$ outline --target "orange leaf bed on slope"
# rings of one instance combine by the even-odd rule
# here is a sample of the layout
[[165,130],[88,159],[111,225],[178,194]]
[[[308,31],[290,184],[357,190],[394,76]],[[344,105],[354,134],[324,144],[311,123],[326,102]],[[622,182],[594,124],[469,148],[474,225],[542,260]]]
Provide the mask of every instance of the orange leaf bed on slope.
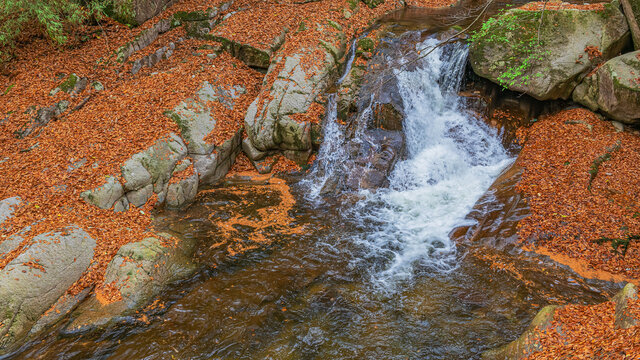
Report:
[[[640,279],[640,242],[632,240],[625,255],[621,254],[621,247],[615,252],[610,242],[597,242],[603,238],[625,238],[629,235],[640,235],[640,141],[640,136],[627,132],[617,132],[610,122],[600,120],[596,114],[584,109],[574,109],[563,111],[545,118],[519,133],[520,137],[525,143],[518,160],[524,171],[518,190],[527,197],[532,215],[521,221],[519,233],[522,240],[583,262],[592,268],[626,276],[633,279]],[[609,152],[610,159],[599,162]],[[619,149],[610,152],[618,143]],[[594,165],[601,163],[596,172]]]

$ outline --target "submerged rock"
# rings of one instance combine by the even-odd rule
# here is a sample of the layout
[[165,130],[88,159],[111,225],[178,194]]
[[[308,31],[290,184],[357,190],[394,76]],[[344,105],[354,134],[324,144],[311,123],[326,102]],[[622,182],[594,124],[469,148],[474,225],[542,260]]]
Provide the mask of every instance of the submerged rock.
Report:
[[10,351],[27,337],[32,328],[45,312],[60,299],[71,285],[75,283],[88,268],[93,257],[96,243],[85,231],[77,227],[71,227],[60,231],[47,233],[34,237],[26,249],[0,271],[0,330],[0,354]]
[[[630,40],[628,26],[617,1],[604,4],[604,10],[553,9],[546,9],[541,28],[539,25],[542,11],[530,11],[519,9],[512,9],[486,22],[481,30],[472,37],[469,56],[471,65],[476,74],[515,91],[526,93],[539,100],[560,99],[567,99],[585,75],[600,62],[611,58],[620,52]],[[538,27],[540,31],[538,40]]]
[[600,111],[612,118],[628,124],[640,124],[640,50],[613,58],[608,61],[593,74],[585,78],[581,84],[577,86],[573,94],[573,100],[587,107],[593,111]]

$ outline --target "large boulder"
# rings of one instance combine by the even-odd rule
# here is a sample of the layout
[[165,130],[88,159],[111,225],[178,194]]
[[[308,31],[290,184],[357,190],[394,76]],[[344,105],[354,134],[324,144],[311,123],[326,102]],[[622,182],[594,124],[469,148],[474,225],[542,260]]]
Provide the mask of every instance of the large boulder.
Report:
[[113,302],[106,301],[99,292],[92,295],[76,309],[72,315],[73,319],[63,332],[69,334],[85,332],[95,330],[123,316],[131,315],[138,309],[148,303],[171,283],[189,276],[196,270],[195,264],[190,260],[194,247],[194,243],[186,239],[174,242],[169,234],[158,234],[158,237],[149,237],[137,242],[122,246],[107,268],[105,274],[104,283],[108,284],[117,290],[120,295],[120,299]]
[[487,21],[479,31],[471,38],[470,61],[475,73],[512,90],[529,94],[538,100],[559,99],[567,99],[585,75],[599,63],[617,55],[630,40],[629,29],[624,16],[620,10],[618,0],[604,4],[604,10],[557,9],[553,8],[545,10],[541,27],[540,25],[541,11],[532,11],[521,9],[513,9]]
[[163,203],[166,197],[170,179],[174,172],[176,165],[187,156],[187,147],[178,135],[171,133],[169,135],[157,141],[154,145],[143,151],[135,154],[121,166],[122,183],[114,176],[108,176],[104,185],[84,192],[79,196],[86,201],[103,209],[114,209],[114,211],[127,211],[131,203],[138,207],[144,205],[154,193],[158,194],[159,203]]
[[314,48],[303,48],[288,56],[277,56],[269,68],[266,79],[274,79],[272,83],[268,83],[255,101],[249,106],[245,119],[245,127],[249,138],[253,146],[259,151],[282,150],[307,151],[312,148],[311,133],[311,122],[304,120],[300,121],[295,118],[297,114],[304,115],[325,91],[336,75],[338,66],[345,53],[346,47],[346,38],[339,25],[330,22],[323,24],[314,24],[319,28],[318,43]]
[[108,9],[107,13],[115,19],[123,23],[136,26],[141,24],[160,13],[167,5],[171,4],[175,0],[114,0]]
[[593,111],[599,111],[616,120],[630,124],[640,124],[640,50],[610,59],[594,73],[584,79],[582,83],[578,85],[573,93],[573,100],[584,105]]
[[94,254],[96,243],[85,231],[77,227],[71,227],[60,231],[42,234],[33,238],[27,248],[0,271],[0,355],[11,350],[27,337],[32,327],[42,316],[49,309],[64,295],[69,287],[76,282],[89,267]]

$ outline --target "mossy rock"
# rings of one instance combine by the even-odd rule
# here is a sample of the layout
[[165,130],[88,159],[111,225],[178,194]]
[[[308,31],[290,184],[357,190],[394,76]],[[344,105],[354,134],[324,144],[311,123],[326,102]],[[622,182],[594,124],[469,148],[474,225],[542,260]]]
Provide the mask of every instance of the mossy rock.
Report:
[[526,332],[516,340],[500,348],[484,352],[482,355],[482,360],[512,360],[525,359],[534,352],[541,350],[541,345],[539,342],[539,332],[549,329],[552,324],[555,312],[559,306],[549,305],[540,310],[532,321]]
[[370,8],[373,9],[382,4],[383,2],[384,4],[384,0],[360,0],[364,3]]
[[[625,18],[619,8],[619,4],[616,0],[609,4],[604,4],[604,11],[571,9],[551,10],[547,9],[540,28],[541,11],[527,11],[519,9],[513,9],[487,21],[470,39],[470,62],[475,73],[511,90],[526,93],[540,100],[568,98],[583,76],[603,60],[609,59],[621,51],[630,41],[628,26]],[[588,47],[596,47],[603,55],[592,59],[586,51]],[[538,39],[538,27],[541,33]]]
[[585,78],[581,84],[577,86],[573,94],[573,100],[589,108],[593,111],[600,111],[611,118],[629,124],[640,124],[640,82],[638,78],[640,74],[640,49],[614,58],[608,61],[593,74]]

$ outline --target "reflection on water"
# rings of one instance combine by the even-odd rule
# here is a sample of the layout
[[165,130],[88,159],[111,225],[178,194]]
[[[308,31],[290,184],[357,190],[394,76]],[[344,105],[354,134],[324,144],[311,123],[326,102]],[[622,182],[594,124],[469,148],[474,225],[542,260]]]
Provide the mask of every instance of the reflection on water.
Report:
[[[540,259],[524,257],[482,246],[475,240],[468,240],[475,228],[460,232],[459,266],[455,271],[444,274],[418,268],[410,280],[399,281],[394,291],[381,289],[369,279],[387,259],[370,256],[366,249],[348,240],[367,232],[344,218],[343,214],[349,208],[338,204],[320,206],[302,201],[290,212],[296,222],[293,226],[305,224],[307,232],[282,236],[276,233],[264,235],[271,238],[270,245],[232,257],[224,246],[211,247],[218,239],[211,236],[220,230],[219,222],[209,220],[212,204],[225,205],[222,212],[237,211],[246,214],[259,214],[259,210],[278,206],[281,194],[265,186],[242,183],[231,185],[223,191],[205,193],[183,218],[169,217],[165,219],[172,229],[200,240],[202,271],[198,277],[175,287],[160,298],[163,306],[148,312],[149,323],[136,321],[109,329],[104,334],[74,338],[59,338],[53,333],[15,358],[102,359],[212,359],[431,359],[476,358],[483,350],[501,345],[514,338],[525,328],[539,307],[551,302],[581,301],[588,304],[601,301],[614,290],[596,284],[607,293],[601,294],[591,285],[578,281],[566,281],[573,275],[562,269],[541,265]],[[305,194],[293,193],[300,200]]]

